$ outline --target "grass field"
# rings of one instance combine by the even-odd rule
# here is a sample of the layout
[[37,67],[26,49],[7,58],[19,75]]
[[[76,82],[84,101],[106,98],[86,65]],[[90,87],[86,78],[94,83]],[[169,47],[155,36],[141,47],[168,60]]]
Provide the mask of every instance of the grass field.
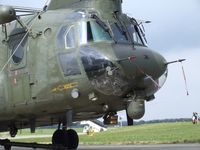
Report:
[[[164,123],[152,124],[133,126],[131,127],[113,128],[108,129],[108,131],[99,133],[97,133],[93,136],[84,135],[80,135],[80,144],[91,144],[89,145],[96,144],[157,144],[178,143],[200,143],[200,124],[196,125],[194,125],[190,122],[186,122],[182,123]],[[24,142],[31,142],[48,143],[52,142],[50,137],[46,137],[40,138],[36,137],[38,138],[20,139],[13,140],[11,141]],[[33,135],[51,135],[54,131],[55,130],[49,129],[40,129]],[[19,136],[29,135],[28,134],[28,130],[23,130],[21,135],[20,133]],[[78,129],[78,132],[81,132],[81,129]]]
[[190,123],[160,123],[162,124],[157,124],[143,125],[132,127],[126,127],[114,129],[107,132],[101,133],[98,134],[93,137],[84,136],[80,136],[80,140],[82,144],[145,144],[176,143],[200,143],[200,124],[198,125],[193,125]]

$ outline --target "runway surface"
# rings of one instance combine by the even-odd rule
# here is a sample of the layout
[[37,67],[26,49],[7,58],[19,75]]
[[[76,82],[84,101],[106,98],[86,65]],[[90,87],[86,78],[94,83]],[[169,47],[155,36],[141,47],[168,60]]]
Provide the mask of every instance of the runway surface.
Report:
[[[167,145],[163,144],[165,145],[117,145],[101,146],[85,146],[81,145],[78,149],[79,150],[200,150],[200,144],[171,144],[173,145],[165,144]],[[30,148],[19,148],[13,147],[12,150],[34,150]],[[4,148],[2,147],[0,147],[0,150],[4,150]],[[38,150],[45,150],[43,149],[35,149]]]
[[178,145],[180,144],[176,145],[175,144],[173,145],[120,145],[116,146],[118,145],[104,146],[80,146],[79,150],[200,150],[200,144],[190,144]]

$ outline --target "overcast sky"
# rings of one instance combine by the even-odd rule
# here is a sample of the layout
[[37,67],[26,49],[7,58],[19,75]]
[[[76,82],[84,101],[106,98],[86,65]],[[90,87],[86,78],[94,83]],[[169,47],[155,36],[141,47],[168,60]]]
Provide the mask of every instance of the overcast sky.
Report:
[[[188,82],[188,86],[190,94],[189,96],[186,96],[184,82],[180,63],[169,66],[169,75],[166,83],[162,89],[156,94],[156,99],[153,101],[146,104],[146,113],[143,119],[148,120],[154,119],[169,118],[191,117],[193,111],[200,112],[200,99],[198,93],[199,93],[200,75],[199,67],[200,65],[199,59],[200,55],[200,0],[167,0],[163,1],[159,0],[123,0],[123,12],[124,12],[138,19],[149,20],[153,23],[145,25],[146,30],[146,34],[148,41],[149,47],[157,51],[163,55],[168,61],[175,60],[181,58],[186,58],[187,60],[184,64],[184,66]],[[25,0],[0,0],[0,4],[4,4],[17,5],[41,8],[45,4],[45,0],[35,0],[31,1]]]
[[146,35],[148,39],[148,43],[151,48],[163,54],[168,61],[175,60],[181,58],[185,58],[188,60],[184,64],[184,66],[188,82],[188,86],[190,94],[191,95],[187,96],[186,95],[183,77],[180,64],[176,64],[169,66],[169,75],[166,83],[162,89],[156,94],[156,99],[146,105],[146,113],[143,119],[147,120],[151,119],[162,118],[168,118],[191,117],[193,111],[196,111],[200,113],[200,108],[199,87],[200,81],[199,77],[200,69],[199,71],[200,61],[199,59],[200,55],[200,0],[168,0],[164,1],[158,0],[124,0],[124,12],[125,12],[137,18],[153,21],[151,24],[145,25],[146,29]]

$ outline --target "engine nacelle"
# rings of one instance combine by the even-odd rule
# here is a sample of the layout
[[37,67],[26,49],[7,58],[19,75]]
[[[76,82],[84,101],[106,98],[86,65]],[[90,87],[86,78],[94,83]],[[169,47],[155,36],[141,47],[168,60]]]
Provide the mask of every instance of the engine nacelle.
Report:
[[139,119],[143,117],[145,113],[145,105],[144,100],[137,100],[139,101],[134,101],[130,102],[128,106],[127,111],[128,116],[132,119]]
[[14,20],[16,20],[16,13],[15,9],[10,6],[6,6],[0,5],[0,24],[5,24],[10,22]]

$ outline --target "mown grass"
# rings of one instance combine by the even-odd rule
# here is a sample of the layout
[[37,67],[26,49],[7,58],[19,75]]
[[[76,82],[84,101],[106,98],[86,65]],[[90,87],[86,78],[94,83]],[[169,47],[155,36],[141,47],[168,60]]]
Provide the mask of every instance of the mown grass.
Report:
[[[194,125],[190,122],[186,122],[182,123],[161,123],[155,124],[141,125],[129,127],[116,128],[112,128],[108,129],[109,130],[105,132],[97,133],[93,136],[84,135],[80,135],[80,144],[90,145],[99,144],[157,144],[178,143],[200,143],[200,124],[196,125]],[[13,141],[27,142],[31,142],[48,143],[52,142],[50,137],[47,138],[40,138],[20,139],[15,140]],[[36,132],[36,135],[52,134],[54,130],[44,129],[40,129],[40,130]],[[28,135],[28,133],[24,131],[22,131],[22,135]],[[80,129],[77,131],[79,132],[82,130]]]
[[130,127],[117,128],[112,130],[110,130],[107,132],[96,134],[96,135],[92,137],[86,136],[80,136],[80,140],[82,144],[157,144],[178,143],[200,143],[200,124],[198,125],[193,125],[190,123],[161,123],[157,124],[143,125],[138,126]]

